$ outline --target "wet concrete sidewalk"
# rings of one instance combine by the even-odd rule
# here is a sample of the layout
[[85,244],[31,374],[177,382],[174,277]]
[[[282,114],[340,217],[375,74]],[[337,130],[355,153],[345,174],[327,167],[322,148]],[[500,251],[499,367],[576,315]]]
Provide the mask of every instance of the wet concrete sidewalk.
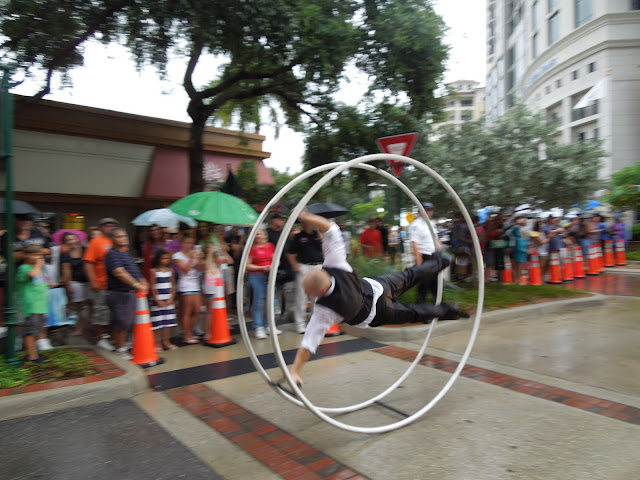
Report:
[[[167,363],[144,372],[157,389],[126,400],[1,422],[0,433],[7,439],[19,432],[17,440],[26,446],[31,436],[38,436],[37,451],[64,437],[58,449],[35,459],[29,448],[12,449],[9,478],[205,478],[258,479],[283,478],[468,479],[637,479],[640,471],[640,386],[637,381],[640,362],[640,298],[613,296],[598,302],[571,304],[561,302],[543,314],[484,322],[466,367],[448,394],[426,415],[407,427],[386,434],[368,435],[345,432],[317,419],[312,413],[289,403],[268,387],[249,363],[243,343],[217,350],[198,345],[164,353]],[[421,340],[383,342],[344,336],[328,339],[326,348],[304,369],[304,391],[316,406],[342,406],[364,401],[388,387],[405,371],[420,346]],[[439,325],[425,356],[405,383],[380,402],[362,411],[336,416],[340,421],[363,426],[393,423],[420,409],[438,393],[449,378],[469,339],[471,321]],[[292,355],[301,337],[287,324],[280,338],[282,349]],[[272,349],[269,341],[253,341],[254,348],[269,361]],[[283,376],[277,368],[268,370],[275,380]],[[158,446],[156,456],[149,444]],[[150,477],[138,474],[148,469]]]

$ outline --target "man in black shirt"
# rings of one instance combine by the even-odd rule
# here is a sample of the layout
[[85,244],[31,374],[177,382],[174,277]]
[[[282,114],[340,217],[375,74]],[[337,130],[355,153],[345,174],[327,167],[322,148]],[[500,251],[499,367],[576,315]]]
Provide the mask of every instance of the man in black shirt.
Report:
[[312,300],[305,294],[302,282],[305,275],[312,270],[321,268],[323,260],[322,245],[322,237],[313,224],[306,222],[302,222],[302,231],[295,235],[293,238],[287,257],[292,267],[296,274],[296,285],[295,296],[294,317],[297,333],[304,333],[306,329],[307,319],[307,304],[313,305]]
[[112,313],[112,325],[113,331],[112,335],[115,347],[115,353],[128,360],[132,358],[125,347],[127,332],[132,328],[135,318],[136,310],[137,292],[139,291],[146,295],[148,291],[148,284],[142,276],[139,268],[135,260],[129,253],[129,239],[127,233],[124,229],[117,227],[110,231],[113,246],[106,255],[105,262],[107,273],[107,297],[106,302]]

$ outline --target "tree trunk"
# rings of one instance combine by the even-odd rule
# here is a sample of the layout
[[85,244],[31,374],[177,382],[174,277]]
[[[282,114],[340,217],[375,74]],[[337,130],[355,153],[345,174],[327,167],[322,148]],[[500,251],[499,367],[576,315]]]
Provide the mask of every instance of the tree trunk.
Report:
[[205,111],[205,107],[201,102],[197,103],[193,101],[189,107],[188,112],[192,119],[190,131],[189,148],[189,193],[194,193],[203,191],[204,187],[203,170],[203,161],[204,157],[203,153],[203,135],[206,122],[208,117]]

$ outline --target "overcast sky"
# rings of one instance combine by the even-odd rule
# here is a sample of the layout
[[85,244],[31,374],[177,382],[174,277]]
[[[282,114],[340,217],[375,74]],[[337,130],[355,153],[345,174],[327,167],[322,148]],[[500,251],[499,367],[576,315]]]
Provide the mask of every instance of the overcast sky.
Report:
[[[154,68],[147,68],[140,72],[136,71],[127,51],[118,45],[103,46],[95,42],[91,42],[86,45],[85,65],[72,71],[73,88],[55,89],[46,99],[181,121],[191,121],[185,111],[189,100],[181,84],[185,66],[184,61],[172,61],[168,66],[170,79],[161,82]],[[485,84],[485,0],[435,0],[434,5],[437,13],[441,15],[450,29],[444,41],[452,47],[445,77],[445,83],[461,79],[478,81]],[[273,129],[264,128],[261,133],[267,137],[263,149],[271,153],[271,158],[264,162],[268,166],[283,171],[288,170],[292,172],[301,171],[301,160],[304,148],[302,136],[285,127],[281,129],[279,138],[275,139]],[[350,84],[344,86],[337,99],[346,103],[355,103],[366,87],[364,79],[354,78]],[[209,59],[207,64],[202,65],[196,71],[195,83],[205,84],[210,78],[202,76],[204,71],[209,71],[214,61]],[[34,93],[34,86],[26,84],[12,90],[16,93],[29,95]]]

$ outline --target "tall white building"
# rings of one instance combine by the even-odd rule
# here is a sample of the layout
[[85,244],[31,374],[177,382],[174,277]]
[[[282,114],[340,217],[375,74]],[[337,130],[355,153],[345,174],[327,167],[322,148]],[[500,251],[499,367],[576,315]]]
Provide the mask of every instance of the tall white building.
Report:
[[[612,173],[640,161],[640,0],[487,0],[487,65],[485,115],[489,123],[501,115],[519,98],[534,111],[542,112],[550,124],[557,124],[559,139],[565,143],[577,139],[584,141],[602,139],[609,157],[605,158],[601,175],[607,177]],[[589,91],[596,99],[582,108],[574,108]]]
[[445,105],[443,111],[445,117],[444,121],[433,125],[434,134],[430,136],[430,140],[437,140],[447,129],[459,129],[462,124],[467,121],[473,121],[481,119],[484,115],[485,93],[484,87],[481,87],[479,82],[471,80],[457,80],[446,85],[449,93],[444,98]]

